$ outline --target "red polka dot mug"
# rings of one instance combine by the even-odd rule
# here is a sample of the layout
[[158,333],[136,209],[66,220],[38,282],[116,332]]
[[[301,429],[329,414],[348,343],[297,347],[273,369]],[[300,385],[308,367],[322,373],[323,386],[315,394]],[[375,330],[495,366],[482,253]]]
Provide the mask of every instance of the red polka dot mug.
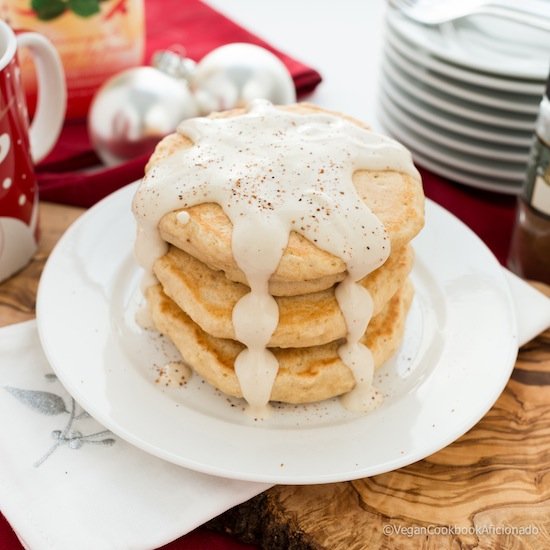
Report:
[[[57,140],[62,126],[66,105],[66,88],[61,61],[54,47],[45,37],[36,33],[21,33],[16,36],[7,24],[0,20],[0,282],[25,266],[36,251],[38,239],[38,190],[33,165],[47,155]],[[39,94],[36,113],[30,126],[16,53],[18,48],[29,48],[36,66],[39,88]]]

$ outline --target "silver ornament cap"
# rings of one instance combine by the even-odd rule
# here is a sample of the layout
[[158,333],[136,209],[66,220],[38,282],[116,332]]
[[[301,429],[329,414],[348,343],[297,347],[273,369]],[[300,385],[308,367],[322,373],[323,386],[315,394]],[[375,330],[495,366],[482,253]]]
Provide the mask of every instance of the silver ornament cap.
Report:
[[181,120],[199,115],[197,102],[190,90],[187,80],[194,69],[194,63],[174,52],[158,52],[154,58],[157,67],[138,67],[126,70],[111,78],[97,91],[92,102],[88,117],[89,136],[98,155],[106,165],[112,166],[152,152],[159,140],[175,131]]

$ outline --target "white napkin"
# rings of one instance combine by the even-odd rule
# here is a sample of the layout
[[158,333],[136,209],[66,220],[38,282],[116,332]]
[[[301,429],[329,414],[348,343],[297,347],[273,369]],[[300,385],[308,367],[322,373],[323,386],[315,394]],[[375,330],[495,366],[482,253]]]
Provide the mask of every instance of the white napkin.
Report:
[[543,294],[514,274],[508,270],[504,269],[505,274],[513,297],[516,311],[516,319],[518,327],[518,339],[519,347],[523,345],[545,330],[550,326],[550,299],[546,298]]
[[0,508],[25,546],[34,550],[63,550],[152,549],[168,543],[228,509],[266,490],[270,485],[223,479],[194,472],[146,454],[109,432],[74,404],[74,419],[72,413],[73,401],[53,373],[42,352],[34,320],[0,329]]
[[[42,353],[35,325],[33,321],[0,329],[0,508],[24,544],[34,550],[91,550],[156,548],[175,539],[228,509],[268,489],[271,485],[227,480],[190,471],[155,458],[133,447],[109,432],[82,411],[73,401],[56,378]],[[550,324],[550,300],[507,271],[517,311],[520,344],[527,342]]]

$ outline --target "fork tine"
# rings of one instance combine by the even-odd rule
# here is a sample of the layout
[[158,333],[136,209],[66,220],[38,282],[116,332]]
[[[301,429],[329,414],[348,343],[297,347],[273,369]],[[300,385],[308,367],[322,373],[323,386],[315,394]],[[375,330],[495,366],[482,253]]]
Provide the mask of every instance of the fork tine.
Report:
[[416,2],[416,0],[389,0],[389,5],[398,10],[403,11],[407,10],[413,7]]

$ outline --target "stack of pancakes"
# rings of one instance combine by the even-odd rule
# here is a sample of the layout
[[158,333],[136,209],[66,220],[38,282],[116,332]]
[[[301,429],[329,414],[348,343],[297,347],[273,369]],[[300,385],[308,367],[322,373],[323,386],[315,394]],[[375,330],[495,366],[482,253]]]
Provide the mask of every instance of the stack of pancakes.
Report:
[[[228,395],[242,397],[234,366],[235,358],[245,347],[235,339],[231,312],[239,299],[249,292],[246,279],[233,258],[231,244],[232,224],[220,206],[213,203],[205,203],[166,214],[159,224],[160,235],[169,245],[168,252],[155,262],[154,272],[160,283],[147,289],[146,294],[155,327],[172,340],[187,363],[208,382]],[[346,267],[342,260],[317,247],[300,234],[292,232],[280,263],[270,280],[269,291],[276,299],[279,309],[279,322],[268,346],[280,363],[270,400],[294,403],[317,401],[346,393],[354,387],[354,377],[338,356],[338,350],[347,333],[344,319],[335,297],[335,286],[345,278]],[[362,284],[370,293],[374,306],[374,314],[362,341],[372,352],[375,366],[379,368],[395,351],[401,342],[406,315],[412,300],[413,290],[408,278],[413,262],[413,253],[409,242],[423,226],[423,194],[420,179],[388,169],[384,171],[355,171],[353,181],[359,195],[384,225],[390,238],[391,254],[383,265],[363,279]],[[161,142],[150,161],[147,170],[178,149],[192,146],[192,142],[184,136],[175,133]],[[314,107],[299,105],[292,108],[301,112],[320,111]]]

